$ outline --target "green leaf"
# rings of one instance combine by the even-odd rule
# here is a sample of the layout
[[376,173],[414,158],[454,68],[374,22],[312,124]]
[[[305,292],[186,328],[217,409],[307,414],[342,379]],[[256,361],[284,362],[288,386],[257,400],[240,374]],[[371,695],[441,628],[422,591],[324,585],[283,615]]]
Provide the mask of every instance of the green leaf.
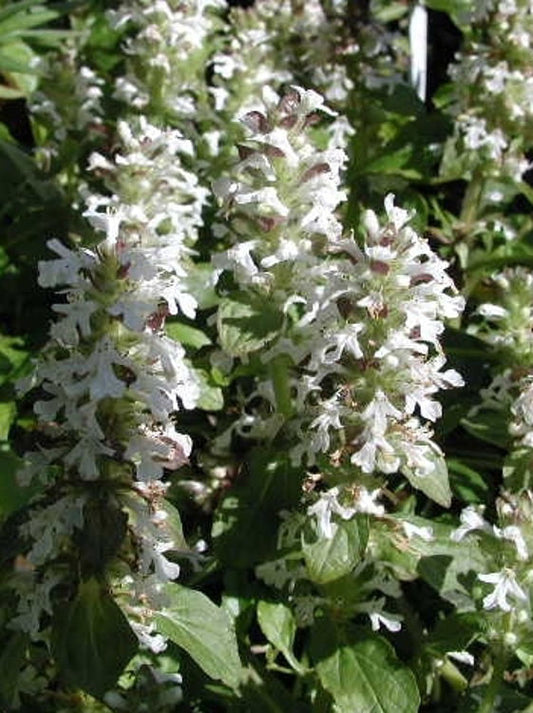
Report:
[[162,534],[166,535],[168,539],[172,541],[173,545],[172,549],[175,551],[188,551],[189,547],[183,533],[183,528],[179,511],[169,500],[161,500],[158,505],[158,509],[163,511],[166,516],[160,526]]
[[340,578],[349,573],[362,560],[368,539],[368,521],[365,515],[356,515],[350,520],[341,520],[336,523],[336,530],[331,538],[321,537],[317,542],[308,543],[303,539],[302,548],[310,580],[318,584],[324,584]]
[[20,632],[15,632],[3,646],[0,656],[0,702],[10,710],[16,710],[18,707],[17,703],[18,677],[24,661],[27,644],[27,636]]
[[61,607],[55,614],[52,626],[52,653],[62,674],[70,684],[80,688],[97,697],[102,697],[105,692],[113,687],[127,664],[137,651],[138,641],[122,611],[109,594],[97,580],[92,578],[81,584],[76,599],[65,607]]
[[231,298],[226,298],[221,301],[217,317],[218,328],[221,345],[225,351],[234,356],[241,356],[261,348],[278,335],[283,323],[283,316],[272,301],[266,297],[243,291],[235,293]]
[[42,5],[37,7],[33,10],[27,11],[22,7],[20,12],[12,14],[8,17],[4,16],[0,18],[0,41],[12,37],[19,35],[23,35],[25,30],[41,25],[56,19],[61,15],[56,10],[48,10]]
[[87,500],[83,510],[83,527],[75,532],[74,539],[79,551],[79,564],[81,572],[87,576],[105,572],[107,567],[121,546],[127,532],[128,517],[119,504],[104,492]]
[[419,693],[413,673],[396,658],[393,648],[384,638],[361,629],[354,629],[349,632],[347,637],[340,638],[333,622],[323,620],[317,622],[312,633],[311,654],[322,686],[333,696],[337,713],[416,713],[420,704]]
[[190,346],[195,349],[199,349],[207,345],[211,344],[210,338],[197,328],[178,322],[171,322],[167,321],[166,324],[165,331],[170,338],[186,346]]
[[[387,153],[373,160],[365,169],[367,173],[403,173],[402,169],[411,158],[413,153],[413,145],[407,145],[396,151]],[[421,176],[418,172],[413,171],[413,179]]]
[[[213,269],[210,262],[204,263],[194,263],[189,266],[187,273],[183,278],[185,288],[196,300],[200,309],[204,310],[209,309],[218,304],[219,298],[213,285]],[[116,35],[111,34],[112,39],[116,42]]]
[[533,483],[533,454],[530,447],[514,449],[504,462],[503,473],[504,483],[506,488],[515,493],[522,492],[525,490],[530,489]]
[[37,494],[42,487],[40,484],[35,484],[29,487],[20,487],[17,481],[17,473],[22,464],[21,459],[14,453],[10,449],[8,443],[0,444],[0,518],[4,518],[26,505],[33,496]]
[[279,451],[273,452],[263,448],[255,450],[250,454],[238,480],[222,501],[215,514],[212,532],[215,552],[218,558],[224,565],[234,568],[245,568],[267,559],[275,557],[277,548],[277,537],[280,520],[279,515],[280,510],[295,507],[301,496],[301,486],[302,474],[301,469],[293,467],[287,454]]
[[465,418],[461,420],[461,424],[466,431],[471,435],[480,440],[507,450],[511,442],[511,438],[508,432],[508,420],[509,414],[503,407],[501,411],[490,410],[481,410],[476,414],[475,418]]
[[296,631],[296,623],[291,609],[281,602],[271,602],[260,600],[257,607],[257,616],[259,625],[263,633],[270,643],[283,654],[289,663],[297,672],[302,673],[306,670],[298,661],[293,654],[293,647]]
[[418,574],[445,599],[451,602],[458,608],[467,609],[472,608],[472,602],[471,591],[476,581],[476,572],[489,571],[491,559],[486,557],[476,538],[465,538],[458,543],[450,540],[451,527],[434,525],[435,540],[427,543],[411,540],[411,546],[416,547],[422,556],[417,567]]
[[434,465],[434,469],[426,475],[422,476],[417,475],[414,471],[406,467],[402,471],[412,486],[421,491],[428,497],[442,506],[448,508],[451,504],[452,495],[449,483],[448,469],[444,457],[434,451],[431,455]]
[[15,419],[17,414],[16,405],[14,401],[6,401],[4,402],[0,401],[0,441],[7,441],[11,426]]
[[20,338],[0,335],[0,386],[18,377],[21,370],[27,363],[29,359],[29,353],[24,347],[24,343]]
[[453,613],[438,622],[436,626],[427,639],[426,647],[434,656],[442,657],[447,653],[451,651],[458,651],[467,649],[480,633],[484,632],[488,627],[487,621],[483,614],[475,612],[465,612],[461,613]]
[[204,370],[196,369],[195,373],[198,379],[199,389],[199,397],[197,403],[198,408],[207,411],[218,411],[222,409],[224,405],[224,397],[222,389],[214,383],[210,373]]
[[201,592],[183,587],[175,583],[169,583],[164,587],[163,594],[168,600],[168,605],[156,613],[155,620],[158,631],[185,650],[210,678],[219,679],[232,688],[237,688],[241,679],[242,671],[235,634],[231,620],[226,612],[217,606]]
[[452,475],[452,486],[454,491],[460,496],[462,500],[468,503],[476,503],[484,502],[489,492],[488,485],[482,474],[468,466],[464,463],[457,459],[448,459],[448,466],[449,470]]
[[12,100],[21,98],[24,96],[24,92],[18,89],[13,88],[8,86],[4,84],[0,84],[0,99]]

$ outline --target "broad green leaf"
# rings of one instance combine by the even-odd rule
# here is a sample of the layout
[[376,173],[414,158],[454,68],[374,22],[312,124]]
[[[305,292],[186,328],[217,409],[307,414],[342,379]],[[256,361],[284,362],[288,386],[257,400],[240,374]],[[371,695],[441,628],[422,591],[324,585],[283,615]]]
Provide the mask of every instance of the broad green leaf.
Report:
[[444,12],[448,14],[454,23],[463,29],[467,29],[469,28],[464,26],[464,22],[470,18],[471,0],[427,0],[427,6],[431,9]]
[[[3,26],[7,18],[22,12],[38,4],[42,0],[21,0],[17,2],[8,2],[4,7],[0,7],[0,27]],[[7,1],[3,0],[5,2]]]
[[511,440],[508,430],[508,422],[509,414],[503,407],[501,411],[487,410],[479,410],[475,417],[462,419],[461,424],[466,431],[471,435],[480,440],[507,450],[510,446]]
[[215,552],[218,558],[224,565],[234,568],[245,568],[270,558],[274,558],[276,554],[278,529],[280,523],[279,512],[296,506],[301,496],[301,486],[302,474],[301,469],[292,467],[288,454],[263,448],[252,451],[238,479],[216,510],[212,531]]
[[363,557],[368,538],[368,522],[365,515],[356,515],[350,520],[340,520],[336,522],[336,530],[331,538],[321,537],[316,542],[310,543],[302,540],[302,549],[310,580],[318,584],[324,584],[339,579],[353,570]]
[[522,180],[519,184],[520,191],[528,198],[529,202],[533,205],[533,190],[529,184]]
[[380,6],[378,5],[374,11],[374,17],[381,22],[386,23],[392,22],[398,20],[406,14],[408,9],[403,2],[399,1],[387,3]]
[[257,607],[257,616],[259,625],[263,633],[270,643],[283,654],[289,663],[297,672],[304,673],[304,668],[295,657],[293,653],[293,647],[296,631],[296,623],[291,609],[281,602],[269,602],[264,600],[260,600]]
[[62,674],[70,684],[80,688],[97,697],[102,697],[105,692],[113,687],[127,664],[137,651],[138,641],[122,611],[101,584],[94,578],[81,583],[78,595],[73,602],[56,610],[52,626],[52,653]]
[[265,297],[242,291],[236,293],[230,298],[226,298],[221,301],[217,317],[218,328],[221,345],[225,351],[234,356],[240,356],[259,349],[276,337],[283,323],[283,315],[270,300]]
[[28,361],[29,357],[29,353],[24,347],[22,339],[15,337],[0,335],[0,385],[4,385],[6,381],[11,381],[19,375],[20,371]]
[[221,388],[213,382],[213,380],[208,372],[200,369],[196,369],[195,373],[198,379],[199,389],[199,397],[197,403],[198,408],[207,411],[218,411],[222,409],[224,405],[224,396]]
[[473,605],[470,593],[476,581],[476,572],[482,572],[489,571],[490,561],[485,556],[476,538],[465,538],[459,543],[454,542],[449,539],[450,529],[447,535],[440,534],[442,531],[434,525],[436,536],[433,542],[423,543],[418,537],[416,544],[413,537],[410,543],[412,547],[418,548],[418,552],[422,555],[417,567],[418,574],[445,599],[461,609],[466,610],[472,609]]
[[22,464],[21,459],[12,451],[7,443],[0,444],[0,520],[26,505],[33,496],[37,494],[42,486],[39,484],[34,484],[29,487],[20,487],[16,478],[17,473]]
[[20,35],[23,35],[25,31],[56,19],[61,15],[55,10],[47,9],[42,5],[28,11],[23,10],[7,17],[0,17],[0,41]]
[[185,551],[189,549],[183,532],[183,528],[181,518],[178,509],[169,501],[165,499],[158,504],[158,509],[163,511],[167,516],[160,525],[162,531],[173,543],[173,550],[180,551]]
[[0,402],[0,441],[6,441],[8,437],[11,426],[16,417],[17,411],[15,401]]
[[0,71],[3,73],[17,73],[38,74],[41,72],[34,66],[36,55],[23,41],[14,41],[8,44],[0,45]]
[[[448,524],[415,516],[389,516],[388,521],[374,524],[372,531],[372,544],[374,557],[393,570],[399,579],[413,580],[421,576],[443,598],[464,609],[472,609],[471,586],[476,572],[489,571],[490,563],[485,557],[477,539],[473,538],[465,538],[459,542],[452,541],[450,537],[456,525]],[[418,528],[431,528],[432,538],[428,540],[415,534],[408,539],[403,528],[395,527],[391,530],[391,520],[406,521]]]
[[163,594],[168,600],[168,604],[154,615],[158,631],[185,650],[210,678],[218,679],[232,688],[237,688],[241,679],[242,671],[235,634],[231,620],[226,612],[217,606],[201,592],[184,587],[175,583],[168,583],[164,588]]
[[513,450],[504,462],[503,475],[505,487],[512,492],[517,493],[531,488],[533,483],[533,454],[531,448],[527,447]]
[[4,99],[9,100],[22,98],[24,96],[24,92],[18,89],[8,86],[4,84],[0,84],[0,99]]
[[167,320],[165,330],[168,336],[174,340],[184,345],[193,347],[195,349],[199,349],[207,345],[211,344],[210,338],[203,332],[199,329],[179,322],[168,322]]
[[485,631],[488,625],[486,619],[482,614],[475,612],[471,612],[455,613],[455,612],[438,622],[435,628],[429,635],[425,646],[432,654],[438,657],[443,657],[447,652],[455,651],[466,650],[479,634]]
[[83,576],[90,576],[105,572],[107,567],[118,551],[127,533],[128,517],[119,504],[112,498],[95,495],[86,502],[83,511],[83,527],[76,531],[74,538],[79,550],[79,565]]
[[436,453],[430,454],[434,464],[434,469],[426,475],[422,476],[417,475],[414,471],[406,467],[402,471],[412,486],[421,491],[428,497],[444,507],[449,507],[451,503],[452,494],[450,489],[448,471],[446,462],[443,456]]
[[457,459],[448,459],[448,467],[452,477],[452,488],[465,502],[469,503],[484,502],[489,492],[488,485],[482,474]]
[[19,707],[17,704],[18,677],[24,661],[27,644],[27,636],[21,632],[17,632],[12,634],[6,643],[4,643],[0,657],[0,702],[9,710],[15,710]]
[[393,648],[384,638],[361,629],[353,629],[347,637],[339,638],[333,623],[325,620],[317,624],[312,634],[311,654],[322,686],[333,696],[337,713],[416,713],[420,704],[419,693],[413,673],[396,658]]
[[375,159],[365,168],[366,172],[373,173],[395,173],[404,167],[407,162],[412,158],[413,148],[411,145],[407,145],[392,153],[388,153]]
[[219,298],[213,285],[213,269],[211,263],[195,263],[191,265],[186,276],[183,278],[186,289],[196,300],[200,309],[204,310],[209,309],[218,304]]

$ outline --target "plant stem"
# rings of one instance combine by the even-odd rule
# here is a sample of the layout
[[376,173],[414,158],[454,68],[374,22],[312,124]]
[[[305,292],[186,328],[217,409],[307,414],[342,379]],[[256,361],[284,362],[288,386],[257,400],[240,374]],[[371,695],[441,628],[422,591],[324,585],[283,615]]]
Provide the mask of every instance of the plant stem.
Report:
[[501,648],[495,652],[495,654],[492,673],[490,681],[486,689],[484,697],[477,712],[479,713],[493,713],[495,700],[503,679],[503,675],[506,663],[506,657],[503,648]]
[[291,417],[293,413],[293,408],[290,390],[289,367],[291,362],[289,357],[283,355],[279,355],[270,363],[270,372],[273,384],[277,408],[280,413],[287,418]]
[[473,173],[472,178],[467,187],[462,203],[460,218],[461,223],[463,224],[467,239],[471,230],[476,222],[484,186],[484,181],[482,173],[478,170]]

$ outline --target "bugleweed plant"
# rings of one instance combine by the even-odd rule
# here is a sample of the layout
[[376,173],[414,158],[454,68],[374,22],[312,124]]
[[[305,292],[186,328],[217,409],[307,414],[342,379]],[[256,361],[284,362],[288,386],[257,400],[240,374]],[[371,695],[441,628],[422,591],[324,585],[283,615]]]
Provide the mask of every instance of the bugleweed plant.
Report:
[[[147,0],[52,2],[0,2],[0,441],[0,710],[27,713],[528,713],[533,711],[533,348],[532,97],[533,6],[530,0],[369,0],[254,0]],[[428,50],[428,90],[410,84]],[[412,29],[429,19],[428,46]]]

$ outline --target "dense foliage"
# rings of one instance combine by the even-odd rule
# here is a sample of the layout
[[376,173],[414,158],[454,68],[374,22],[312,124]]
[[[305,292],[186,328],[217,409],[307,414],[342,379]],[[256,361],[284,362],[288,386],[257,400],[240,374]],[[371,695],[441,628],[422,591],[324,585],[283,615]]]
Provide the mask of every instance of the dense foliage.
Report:
[[0,709],[32,713],[101,712],[156,713],[524,713],[533,711],[533,239],[531,165],[533,154],[533,5],[531,0],[427,0],[424,5],[403,0],[258,0],[246,4],[218,0],[0,0],[0,440]]

